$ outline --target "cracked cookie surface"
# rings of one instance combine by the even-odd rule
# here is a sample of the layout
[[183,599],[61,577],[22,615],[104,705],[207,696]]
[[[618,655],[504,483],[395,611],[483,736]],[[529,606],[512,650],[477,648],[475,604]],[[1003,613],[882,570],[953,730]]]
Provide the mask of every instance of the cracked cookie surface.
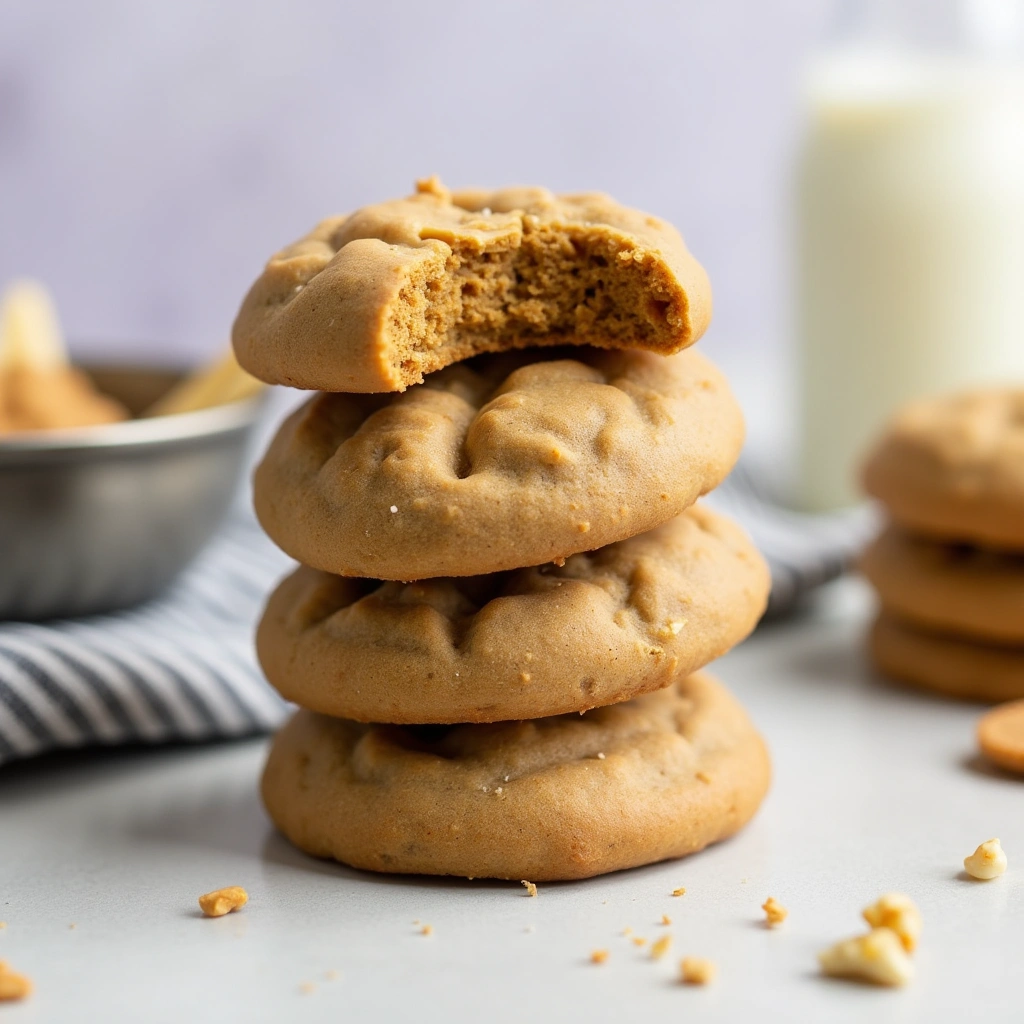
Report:
[[965,545],[945,544],[913,535],[896,527],[890,527],[865,550],[860,563],[861,570],[877,591],[883,607],[898,617],[927,629],[937,630],[985,642],[1024,646],[1024,553],[1012,554]]
[[710,288],[704,272],[671,225],[597,193],[557,196],[542,188],[511,188],[492,192],[468,190],[453,194],[431,178],[411,197],[366,207],[351,215],[324,220],[310,234],[273,256],[245,299],[233,327],[233,343],[241,366],[264,381],[323,391],[376,392],[403,390],[432,372],[478,353],[542,345],[587,344],[604,348],[641,348],[670,354],[695,342],[705,330],[711,314]]
[[334,858],[355,867],[378,871],[537,880],[577,879],[693,853],[738,831],[753,816],[767,789],[771,770],[765,745],[740,704],[712,677],[700,672],[659,691],[590,712],[519,722],[414,727],[365,725],[300,710],[274,739],[262,783],[262,797],[273,821],[294,844],[312,855]]
[[896,416],[866,462],[863,475],[866,492],[882,501],[897,524],[938,538],[1024,552],[1024,389],[996,389],[975,391],[912,403]]
[[578,712],[624,700],[661,687],[708,664],[745,638],[763,613],[770,584],[767,566],[745,533],[724,517],[698,505],[650,532],[591,552],[572,555],[561,567],[552,564],[483,576],[436,578],[408,584],[343,577],[303,567],[284,580],[271,597],[257,633],[257,651],[266,676],[286,699],[325,714],[362,721],[398,723],[492,722]]
[[317,395],[282,425],[254,476],[254,503],[262,526],[278,546],[303,564],[343,575],[407,581],[439,576],[477,575],[548,562],[640,534],[674,517],[722,481],[734,465],[743,442],[743,418],[721,372],[692,350],[667,357],[644,352],[578,348],[487,355],[449,367],[400,395]]

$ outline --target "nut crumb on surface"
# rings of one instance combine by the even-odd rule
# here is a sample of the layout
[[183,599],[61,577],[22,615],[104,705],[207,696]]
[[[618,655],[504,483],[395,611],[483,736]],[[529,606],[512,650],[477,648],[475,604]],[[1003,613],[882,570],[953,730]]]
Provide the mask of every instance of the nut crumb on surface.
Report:
[[594,949],[590,955],[590,961],[595,964],[604,964],[608,959],[610,955],[608,949]]
[[238,886],[229,886],[200,896],[198,901],[203,914],[208,917],[219,917],[240,909],[245,906],[249,898],[245,888]]
[[420,934],[424,936],[429,936],[433,934],[434,930],[432,925],[428,924],[424,924],[420,929]]
[[872,928],[887,927],[896,933],[906,951],[911,952],[916,948],[922,928],[922,919],[919,910],[910,898],[902,893],[892,892],[882,896],[873,904],[862,911],[863,918]]
[[899,936],[890,928],[878,927],[863,935],[841,941],[820,953],[818,957],[822,972],[829,976],[863,981],[886,986],[900,986],[908,982],[913,976],[913,966]]
[[766,925],[769,927],[776,927],[786,920],[789,911],[783,906],[773,897],[769,896],[762,906],[766,916]]
[[973,854],[964,859],[964,868],[973,878],[981,880],[990,880],[1003,874],[1007,867],[1007,858],[998,838],[993,838],[979,845]]
[[672,922],[670,917],[666,914],[663,914],[660,923],[663,925],[671,925]]
[[662,936],[652,944],[650,952],[652,959],[659,959],[667,953],[672,944],[672,934],[667,934]]
[[306,982],[300,984],[299,989],[301,993],[307,995],[313,993],[315,990],[315,985],[311,982]]
[[706,772],[702,770],[698,770],[695,774],[695,777],[700,781],[706,784],[710,784],[712,780],[710,775]]
[[398,507],[395,505],[391,505],[390,508],[390,512],[394,514],[398,512]]
[[532,897],[537,897],[538,889],[536,884],[526,880],[522,880],[521,883],[526,889],[527,896]]
[[680,897],[684,895],[687,891],[685,887],[680,887],[673,890],[671,894],[674,897]]
[[697,957],[685,957],[680,962],[680,979],[684,984],[693,985],[704,985],[709,983],[714,979],[716,972],[716,966],[712,961]]
[[632,940],[637,947],[641,947],[647,944],[647,939],[639,936],[635,936]]
[[27,998],[32,993],[32,984],[29,978],[12,970],[5,961],[0,961],[0,1002],[9,1001],[15,1001]]

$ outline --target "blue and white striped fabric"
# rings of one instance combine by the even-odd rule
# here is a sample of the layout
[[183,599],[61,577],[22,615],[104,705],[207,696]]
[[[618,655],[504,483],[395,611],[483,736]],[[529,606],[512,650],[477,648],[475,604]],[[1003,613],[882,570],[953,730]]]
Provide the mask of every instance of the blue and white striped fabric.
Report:
[[266,539],[250,515],[234,517],[220,536],[164,596],[133,610],[76,620],[40,623],[0,622],[0,762],[60,748],[131,743],[208,740],[270,730],[281,721],[287,707],[263,679],[253,651],[253,629],[268,590],[292,563]]
[[[0,763],[55,749],[114,744],[209,740],[269,731],[281,721],[288,708],[263,679],[253,651],[253,632],[266,594],[292,563],[267,540],[250,514],[239,513],[166,595],[134,610],[79,620],[37,624],[0,622]],[[744,524],[766,556],[773,573],[772,613],[783,613],[812,588],[838,575],[874,529],[872,517],[864,510],[831,516],[806,516],[777,506],[755,474],[742,465],[707,502]]]

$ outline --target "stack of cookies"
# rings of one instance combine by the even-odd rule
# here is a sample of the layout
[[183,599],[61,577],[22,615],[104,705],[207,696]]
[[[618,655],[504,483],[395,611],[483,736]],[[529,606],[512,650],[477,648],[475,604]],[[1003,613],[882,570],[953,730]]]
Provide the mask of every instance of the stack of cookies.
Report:
[[431,178],[413,196],[329,220],[271,260],[243,304],[233,332],[238,360],[261,379],[321,391],[284,423],[255,475],[255,505],[271,539],[302,564],[271,596],[258,631],[258,654],[269,681],[301,709],[275,738],[263,779],[263,800],[277,826],[301,849],[370,870],[536,880],[579,878],[689,853],[735,832],[754,814],[770,776],[766,748],[743,710],[720,684],[698,670],[747,636],[764,610],[769,583],[765,564],[740,528],[694,502],[724,479],[740,453],[742,418],[723,376],[689,348],[711,315],[707,279],[672,226],[599,195],[555,196],[541,188],[452,194]]
[[901,411],[866,462],[864,477],[866,490],[885,504],[892,522],[866,553],[861,567],[879,594],[881,610],[869,640],[874,661],[883,674],[913,685],[964,699],[995,701],[1024,697],[1024,390],[975,391],[914,404]]

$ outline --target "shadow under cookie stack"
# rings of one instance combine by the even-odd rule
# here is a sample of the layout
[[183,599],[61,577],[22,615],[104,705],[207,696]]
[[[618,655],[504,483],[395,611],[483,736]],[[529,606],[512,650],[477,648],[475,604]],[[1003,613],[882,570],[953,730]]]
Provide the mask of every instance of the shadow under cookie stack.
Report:
[[597,195],[555,196],[542,189],[450,193],[432,178],[415,195],[329,220],[271,260],[243,303],[232,336],[241,365],[263,380],[320,391],[283,424],[255,474],[254,503],[264,530],[301,565],[271,596],[256,637],[260,661],[271,684],[301,708],[273,741],[261,788],[265,805],[279,829],[302,850],[368,870],[536,880],[579,878],[692,853],[737,831],[753,816],[767,788],[770,768],[764,743],[735,699],[701,668],[745,638],[764,611],[770,581],[764,562],[741,529],[695,501],[723,481],[739,456],[742,416],[720,372],[690,347],[711,317],[708,280],[671,225]]
[[865,489],[884,505],[892,522],[863,556],[862,570],[878,593],[882,609],[870,636],[871,656],[881,673],[904,683],[961,699],[996,702],[1024,697],[1024,388],[970,392],[914,403],[898,414],[867,460],[864,473]]

